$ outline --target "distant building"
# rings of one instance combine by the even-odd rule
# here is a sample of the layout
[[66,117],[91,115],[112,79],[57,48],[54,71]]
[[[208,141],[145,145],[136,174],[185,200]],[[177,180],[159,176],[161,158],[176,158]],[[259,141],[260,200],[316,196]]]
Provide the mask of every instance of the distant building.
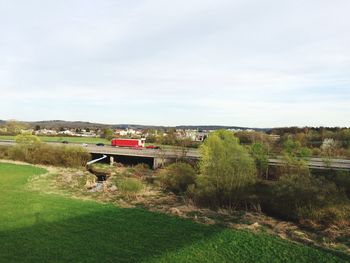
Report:
[[117,129],[114,131],[115,135],[124,136],[133,136],[137,135],[140,136],[144,133],[143,132],[142,130],[136,130],[128,128],[126,129]]
[[65,135],[73,136],[76,135],[75,133],[69,130],[64,130],[66,131],[62,131],[58,132],[58,134]]
[[56,135],[58,134],[57,131],[48,129],[43,129],[35,131],[35,135]]

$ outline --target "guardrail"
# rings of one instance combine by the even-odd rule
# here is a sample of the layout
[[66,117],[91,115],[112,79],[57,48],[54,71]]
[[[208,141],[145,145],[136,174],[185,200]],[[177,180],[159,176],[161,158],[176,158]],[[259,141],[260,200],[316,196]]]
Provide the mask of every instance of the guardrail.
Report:
[[[325,160],[321,158],[310,158],[307,163],[310,168],[319,169],[325,169],[346,170],[350,170],[350,160],[344,159],[335,159]],[[275,158],[277,159],[269,159],[269,165],[273,165],[280,166],[284,164],[284,160],[280,158]]]

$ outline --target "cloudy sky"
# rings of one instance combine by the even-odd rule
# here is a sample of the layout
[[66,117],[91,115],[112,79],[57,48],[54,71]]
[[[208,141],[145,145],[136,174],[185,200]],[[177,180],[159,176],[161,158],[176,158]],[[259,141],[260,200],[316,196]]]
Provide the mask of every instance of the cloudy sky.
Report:
[[153,0],[135,0],[131,1],[113,0],[76,0],[66,1],[0,0],[0,119],[39,120],[58,119],[92,121],[108,123],[128,123],[169,125],[186,124],[216,124],[261,127],[304,125],[350,126],[350,0],[210,0],[181,0],[175,1]]

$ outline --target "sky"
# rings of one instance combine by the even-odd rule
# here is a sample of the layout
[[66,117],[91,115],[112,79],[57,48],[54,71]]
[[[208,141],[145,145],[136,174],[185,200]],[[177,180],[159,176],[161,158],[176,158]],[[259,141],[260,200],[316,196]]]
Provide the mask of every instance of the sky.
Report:
[[0,119],[13,119],[29,121],[58,119],[71,121],[76,120],[116,124],[124,123],[158,125],[191,125],[208,124],[253,127],[306,126],[350,126],[350,0],[344,0],[214,0],[179,0],[175,1],[153,0],[135,0],[131,1],[111,0],[72,0],[68,1],[0,0]]

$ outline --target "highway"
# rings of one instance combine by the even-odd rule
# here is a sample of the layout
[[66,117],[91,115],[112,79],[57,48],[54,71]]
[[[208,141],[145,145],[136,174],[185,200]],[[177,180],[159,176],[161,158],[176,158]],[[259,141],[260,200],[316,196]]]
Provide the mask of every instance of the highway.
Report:
[[[71,146],[81,147],[85,148],[88,152],[96,154],[117,155],[128,156],[141,157],[156,158],[173,159],[177,158],[200,159],[200,154],[198,149],[186,149],[176,148],[154,149],[141,148],[137,149],[114,147],[109,145],[99,146],[93,144],[89,144],[85,145],[78,143],[74,143],[64,144],[57,142],[47,142],[48,144],[56,146],[62,146],[73,147]],[[350,170],[350,160],[344,159],[332,159],[328,165],[326,165],[322,158],[310,158],[309,162],[308,164],[310,168],[319,169],[327,169],[346,170]],[[280,158],[269,158],[269,165],[278,166],[283,164],[283,160]],[[14,141],[0,140],[0,145],[7,146],[11,146],[16,144]]]
[[[80,147],[85,148],[88,152],[98,154],[124,155],[125,156],[150,157],[149,158],[161,157],[168,158],[179,158],[183,156],[188,158],[199,159],[200,155],[198,149],[185,149],[177,148],[153,149],[141,148],[135,149],[110,146],[111,145],[98,146],[94,144],[85,144],[86,146],[80,143],[72,143],[64,144],[60,142],[44,142],[54,146]],[[0,145],[9,146],[16,145],[15,141],[5,140],[0,140]]]

